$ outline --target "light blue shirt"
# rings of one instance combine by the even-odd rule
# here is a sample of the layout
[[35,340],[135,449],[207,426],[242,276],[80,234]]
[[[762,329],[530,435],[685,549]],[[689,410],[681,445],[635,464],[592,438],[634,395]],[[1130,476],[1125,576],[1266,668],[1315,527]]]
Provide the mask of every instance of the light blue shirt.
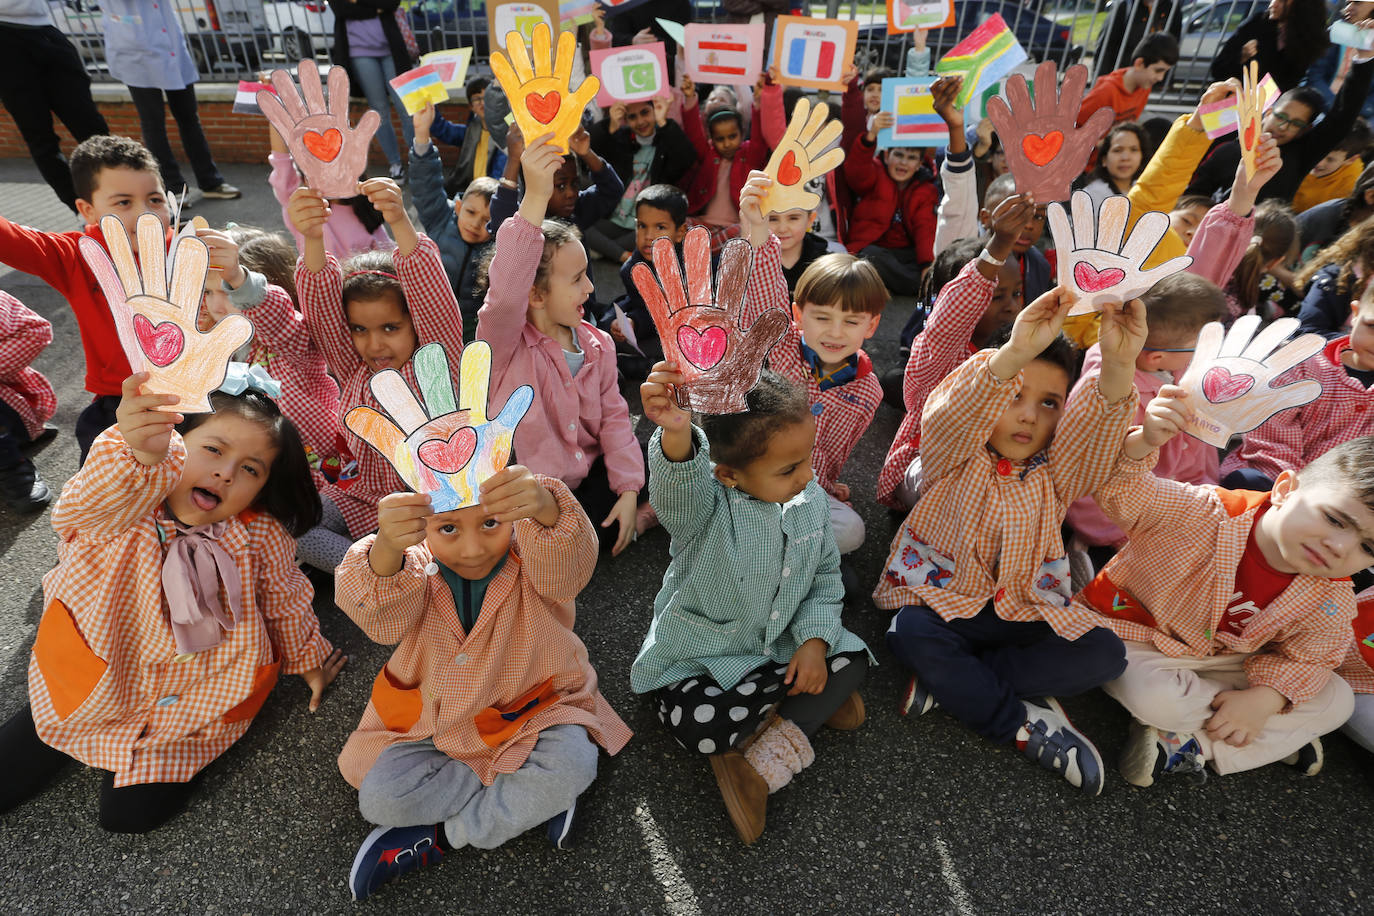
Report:
[[187,48],[184,36],[176,15],[174,0],[101,0],[102,24],[105,33],[107,63],[111,76],[128,86],[179,91],[196,82],[199,74]]

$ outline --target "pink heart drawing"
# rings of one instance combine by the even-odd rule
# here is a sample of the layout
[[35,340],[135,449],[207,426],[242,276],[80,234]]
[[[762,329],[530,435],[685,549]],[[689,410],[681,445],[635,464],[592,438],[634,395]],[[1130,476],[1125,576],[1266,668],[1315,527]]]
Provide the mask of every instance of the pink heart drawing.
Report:
[[425,441],[417,449],[417,455],[425,465],[441,474],[456,474],[466,466],[474,453],[477,442],[477,435],[472,427],[462,427],[457,430],[446,440],[436,438]]
[[709,370],[720,362],[727,350],[727,335],[724,328],[717,326],[707,328],[701,332],[685,324],[677,331],[677,345],[683,356],[696,367],[703,370]]
[[136,313],[133,317],[133,327],[140,346],[150,362],[160,368],[166,367],[181,355],[184,345],[184,335],[182,329],[170,320],[155,325],[144,315]]
[[1254,377],[1246,374],[1233,374],[1224,367],[1214,366],[1205,372],[1202,381],[1204,394],[1210,402],[1219,404],[1234,400],[1247,393],[1255,383]]
[[1119,268],[1107,268],[1100,270],[1087,262],[1080,261],[1072,268],[1075,281],[1082,291],[1092,293],[1108,289],[1124,280],[1125,272]]

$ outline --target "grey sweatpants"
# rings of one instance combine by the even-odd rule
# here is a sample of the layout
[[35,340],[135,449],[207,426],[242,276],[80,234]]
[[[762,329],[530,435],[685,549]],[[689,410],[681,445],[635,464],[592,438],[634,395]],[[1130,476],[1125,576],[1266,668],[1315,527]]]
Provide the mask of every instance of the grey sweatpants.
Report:
[[456,849],[469,845],[479,848],[494,848],[568,809],[595,778],[599,749],[581,725],[563,724],[543,729],[527,761],[516,772],[498,775],[492,785],[485,786],[470,767],[437,749],[431,739],[393,745],[384,750],[365,777],[359,791],[359,809],[365,820],[383,827],[404,827],[443,822],[448,842]]
[[1374,695],[1368,694],[1354,694],[1354,711],[1342,729],[1344,733],[1367,751],[1374,752]]

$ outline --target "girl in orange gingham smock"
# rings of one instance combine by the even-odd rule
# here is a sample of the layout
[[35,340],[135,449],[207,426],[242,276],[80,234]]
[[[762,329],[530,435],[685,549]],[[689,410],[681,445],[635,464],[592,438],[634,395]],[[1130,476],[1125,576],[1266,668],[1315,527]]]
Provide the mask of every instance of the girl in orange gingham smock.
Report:
[[1030,757],[1094,796],[1102,786],[1101,761],[1091,743],[1074,729],[1053,700],[1023,700],[1085,691],[1118,675],[1124,665],[1121,640],[1072,606],[1068,562],[1060,531],[1068,503],[1106,482],[1135,409],[1134,360],[1145,338],[1144,307],[1137,301],[1103,310],[1104,369],[1096,387],[1067,402],[1072,355],[1058,333],[1072,301],[1058,287],[1020,312],[1007,345],[972,356],[931,393],[922,415],[923,494],[897,534],[874,599],[878,606],[896,611],[888,635],[889,647],[913,674],[904,709],[923,713],[937,703],[971,728],[995,742],[1014,742]]
[[439,861],[447,851],[465,846],[493,848],[535,826],[550,822],[550,840],[564,846],[578,797],[595,778],[599,745],[613,755],[627,743],[632,733],[602,696],[585,647],[573,631],[575,599],[595,569],[599,542],[590,521],[565,483],[512,465],[483,481],[480,505],[432,515],[426,494],[396,493],[379,504],[379,532],[354,544],[337,571],[336,602],[374,641],[398,646],[374,682],[370,703],[339,757],[340,772],[359,792],[360,812],[377,827],[363,842],[350,875],[350,889],[358,900],[414,867]]
[[100,802],[102,826],[121,833],[149,831],[175,814],[190,797],[194,776],[244,734],[281,672],[301,674],[313,689],[312,710],[343,661],[320,632],[309,583],[295,566],[292,531],[304,530],[318,517],[318,505],[298,435],[269,398],[251,389],[242,395],[212,394],[213,413],[193,415],[173,431],[178,415],[156,409],[176,402],[173,396],[137,393],[148,376],[140,372],[126,381],[116,426],[99,435],[81,471],[68,482],[53,513],[60,562],[43,580],[45,607],[29,663],[29,705],[0,728],[0,767],[7,775],[0,793],[2,811],[37,793],[72,758],[106,771]]

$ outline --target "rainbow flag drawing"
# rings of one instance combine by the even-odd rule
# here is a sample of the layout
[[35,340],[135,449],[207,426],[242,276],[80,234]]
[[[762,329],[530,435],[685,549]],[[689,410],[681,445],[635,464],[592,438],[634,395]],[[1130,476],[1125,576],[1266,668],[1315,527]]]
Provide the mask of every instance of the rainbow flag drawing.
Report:
[[449,95],[439,71],[434,65],[427,64],[413,69],[389,81],[409,114],[414,115],[423,109],[426,103],[431,102],[438,104],[447,100]]
[[965,107],[985,89],[1001,80],[1028,57],[999,13],[993,14],[946,54],[936,65],[936,73],[942,75],[960,74],[964,76],[964,83],[956,99],[958,106]]
[[[1230,96],[1225,99],[1199,107],[1198,112],[1207,136],[1214,140],[1238,131],[1238,107],[1234,96]],[[1266,74],[1260,81],[1258,85],[1263,97],[1263,108],[1266,113],[1275,103],[1280,93],[1276,84],[1270,75]]]
[[948,129],[943,119],[935,112],[930,87],[935,79],[931,77],[918,78],[891,78],[882,80],[882,110],[893,112],[895,120],[894,127],[878,131],[877,148],[906,147],[926,147],[947,145],[949,141]]

